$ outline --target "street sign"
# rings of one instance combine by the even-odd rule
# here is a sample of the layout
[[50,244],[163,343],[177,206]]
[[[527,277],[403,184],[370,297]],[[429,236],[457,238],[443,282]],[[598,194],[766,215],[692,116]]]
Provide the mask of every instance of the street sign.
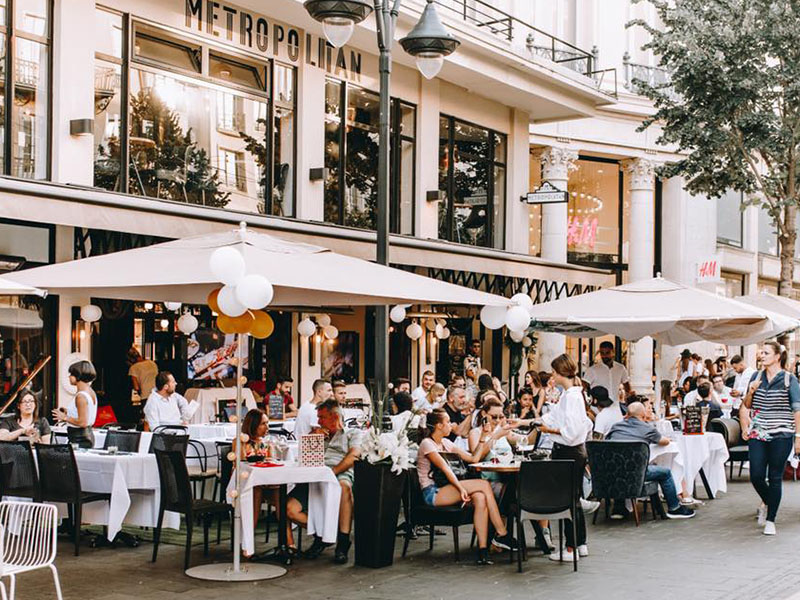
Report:
[[548,181],[544,181],[539,188],[522,196],[521,200],[529,204],[545,204],[564,203],[568,202],[568,192],[560,189],[556,187]]

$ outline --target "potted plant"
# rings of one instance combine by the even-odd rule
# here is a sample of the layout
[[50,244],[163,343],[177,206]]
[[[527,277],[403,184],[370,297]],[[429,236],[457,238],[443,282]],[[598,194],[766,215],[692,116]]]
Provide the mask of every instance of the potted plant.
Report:
[[400,504],[406,480],[406,471],[409,467],[409,441],[405,430],[397,432],[388,431],[382,432],[376,427],[371,427],[362,442],[362,459],[355,464],[355,483],[353,488],[355,515],[355,564],[375,568],[390,566],[393,562],[395,540]]

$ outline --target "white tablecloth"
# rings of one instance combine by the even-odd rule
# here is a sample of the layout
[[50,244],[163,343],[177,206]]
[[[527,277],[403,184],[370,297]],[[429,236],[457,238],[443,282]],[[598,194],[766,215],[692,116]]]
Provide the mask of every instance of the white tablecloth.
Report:
[[[243,550],[249,554],[255,552],[253,513],[253,497],[252,488],[256,486],[309,483],[308,530],[309,535],[320,535],[325,543],[336,543],[338,527],[338,518],[341,490],[337,479],[329,467],[305,467],[287,466],[264,468],[252,467],[242,462],[242,467],[251,473],[242,485],[240,506]],[[229,489],[235,488],[235,477],[230,482]]]
[[[90,451],[80,451],[75,454],[81,481],[82,490],[88,492],[111,493],[111,502],[95,502],[83,505],[82,522],[108,526],[108,539],[113,539],[124,523],[137,526],[156,527],[160,494],[160,486],[155,455],[140,454],[120,455],[102,455],[94,454]],[[180,516],[176,513],[166,512],[163,526],[178,529],[180,525]]]
[[206,423],[202,424],[188,424],[188,432],[191,439],[201,440],[208,439],[226,439],[231,440],[235,437],[236,427],[235,423]]
[[719,491],[727,492],[727,482],[725,472],[725,463],[728,459],[729,455],[725,439],[721,434],[714,432],[707,432],[703,435],[675,435],[669,446],[651,446],[651,462],[671,468],[675,482],[679,489],[683,483],[689,493],[693,492],[695,481],[702,467],[713,496]]
[[[186,390],[185,397],[189,400],[195,400],[200,403],[200,407],[193,416],[191,422],[194,423],[210,423],[218,412],[218,400],[234,400],[236,397],[236,388],[191,388]],[[248,387],[242,390],[244,404],[247,410],[256,408],[256,402],[252,392]]]

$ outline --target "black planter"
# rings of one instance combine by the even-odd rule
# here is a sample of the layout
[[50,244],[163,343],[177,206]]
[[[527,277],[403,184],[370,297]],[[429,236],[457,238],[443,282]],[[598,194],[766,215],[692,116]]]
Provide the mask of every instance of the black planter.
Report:
[[392,565],[400,504],[406,478],[406,471],[399,475],[392,473],[390,464],[371,464],[365,461],[357,461],[355,465],[355,481],[353,490],[354,502],[355,550],[355,564],[373,568],[379,568]]

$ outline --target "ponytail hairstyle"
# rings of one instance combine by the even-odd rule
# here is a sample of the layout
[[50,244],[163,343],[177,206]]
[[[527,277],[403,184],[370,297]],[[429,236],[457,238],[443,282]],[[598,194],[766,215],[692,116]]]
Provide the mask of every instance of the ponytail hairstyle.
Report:
[[441,408],[436,408],[427,414],[424,424],[421,424],[418,430],[419,432],[419,441],[421,442],[425,439],[431,437],[437,425],[444,422],[445,418],[448,416],[446,411]]
[[553,372],[564,378],[572,380],[574,385],[579,385],[577,375],[578,368],[573,358],[567,354],[561,354],[551,361],[551,367]]
[[788,354],[785,346],[781,344],[776,341],[771,340],[764,342],[763,346],[768,346],[772,349],[775,354],[779,355],[780,359],[780,365],[783,370],[786,366],[788,358]]

